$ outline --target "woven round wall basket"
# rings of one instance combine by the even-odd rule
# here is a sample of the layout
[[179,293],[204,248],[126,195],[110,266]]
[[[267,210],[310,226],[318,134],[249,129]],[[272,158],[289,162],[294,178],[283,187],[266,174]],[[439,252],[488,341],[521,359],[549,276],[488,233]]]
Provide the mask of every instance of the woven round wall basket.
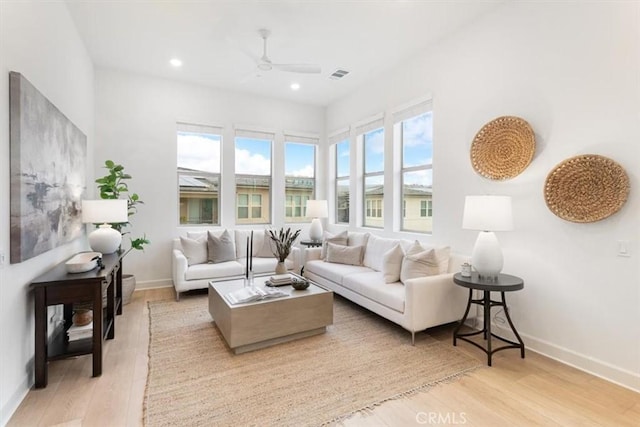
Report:
[[616,162],[606,157],[592,154],[587,154],[570,158],[557,165],[549,174],[546,179],[544,191],[545,202],[552,213],[561,218],[571,222],[584,223],[595,222],[608,217],[619,211],[627,200],[630,189],[629,179],[624,169]]
[[504,180],[512,178],[520,174],[531,162],[535,149],[535,137],[531,126],[523,119],[513,116],[501,116],[484,125],[476,135],[472,143],[470,155],[473,168],[480,175],[493,180]]

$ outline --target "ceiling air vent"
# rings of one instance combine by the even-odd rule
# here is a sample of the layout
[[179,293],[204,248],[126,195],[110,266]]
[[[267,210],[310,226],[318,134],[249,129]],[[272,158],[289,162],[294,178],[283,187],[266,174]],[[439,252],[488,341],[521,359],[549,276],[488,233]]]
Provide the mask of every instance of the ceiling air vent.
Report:
[[344,77],[348,74],[349,74],[349,71],[341,69],[337,69],[328,77],[331,79],[338,80]]

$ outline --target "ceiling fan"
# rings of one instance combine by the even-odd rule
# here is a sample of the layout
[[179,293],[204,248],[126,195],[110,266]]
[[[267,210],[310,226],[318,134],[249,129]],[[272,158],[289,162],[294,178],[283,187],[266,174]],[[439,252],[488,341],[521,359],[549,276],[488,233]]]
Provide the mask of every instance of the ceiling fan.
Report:
[[321,73],[321,67],[316,64],[287,64],[273,63],[267,55],[267,40],[270,34],[270,31],[266,29],[260,29],[258,32],[263,40],[263,54],[257,61],[257,67],[259,71],[267,72],[274,70],[297,73],[310,74],[316,74]]

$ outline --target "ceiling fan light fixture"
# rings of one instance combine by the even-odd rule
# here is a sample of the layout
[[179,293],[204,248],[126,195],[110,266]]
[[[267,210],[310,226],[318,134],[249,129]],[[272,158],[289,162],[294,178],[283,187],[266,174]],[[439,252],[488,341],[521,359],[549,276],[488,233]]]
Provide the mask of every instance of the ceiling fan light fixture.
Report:
[[291,84],[290,87],[293,91],[296,91],[300,89],[300,84],[296,82],[295,82]]
[[182,66],[182,64],[183,64],[181,60],[177,58],[172,58],[169,62],[172,66],[177,68]]

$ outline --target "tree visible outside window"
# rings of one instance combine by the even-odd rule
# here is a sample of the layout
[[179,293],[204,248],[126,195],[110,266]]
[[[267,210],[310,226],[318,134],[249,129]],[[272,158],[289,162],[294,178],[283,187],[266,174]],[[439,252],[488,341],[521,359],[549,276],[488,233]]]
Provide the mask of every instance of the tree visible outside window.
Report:
[[261,224],[270,223],[271,177],[272,166],[271,157],[272,140],[235,136],[235,169],[236,191],[236,224]]
[[[384,225],[383,207],[384,191],[384,128],[379,128],[368,132],[363,135],[364,165],[364,191],[365,213],[363,225],[369,227],[375,227],[382,228]],[[368,205],[372,208],[367,209]]]
[[178,124],[177,139],[177,170],[179,201],[179,225],[197,224],[220,225],[219,217],[220,166],[221,129],[217,128],[197,125]]
[[310,199],[315,199],[315,167],[316,145],[290,142],[285,142],[285,222],[309,222],[310,218],[306,218],[306,202]]
[[335,212],[336,223],[349,223],[350,181],[350,142],[348,138],[336,143],[335,156],[336,154],[336,186],[335,190],[336,198],[336,214]]
[[428,233],[432,232],[432,220],[433,216],[432,201],[432,178],[433,156],[432,123],[432,111],[421,114],[399,122],[402,148],[402,199],[403,203],[402,230]]

